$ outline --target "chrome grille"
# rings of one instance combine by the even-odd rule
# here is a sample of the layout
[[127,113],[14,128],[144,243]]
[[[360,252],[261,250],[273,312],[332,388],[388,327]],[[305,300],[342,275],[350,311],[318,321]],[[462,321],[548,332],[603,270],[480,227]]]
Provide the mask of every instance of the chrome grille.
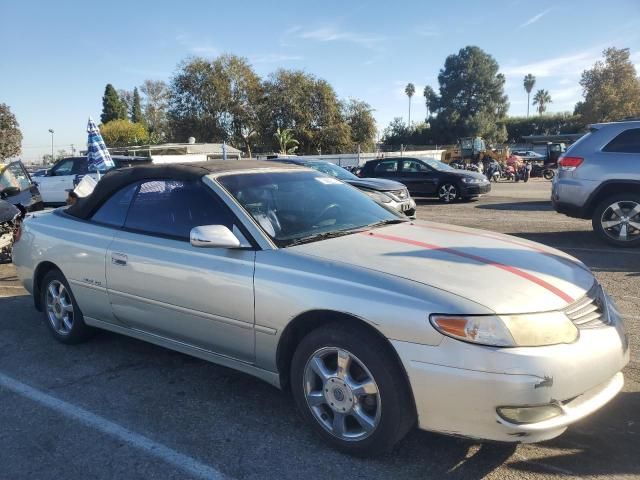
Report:
[[604,295],[600,286],[596,283],[588,293],[582,298],[571,305],[564,309],[564,312],[571,321],[580,329],[595,328],[609,325],[610,323],[606,310]]

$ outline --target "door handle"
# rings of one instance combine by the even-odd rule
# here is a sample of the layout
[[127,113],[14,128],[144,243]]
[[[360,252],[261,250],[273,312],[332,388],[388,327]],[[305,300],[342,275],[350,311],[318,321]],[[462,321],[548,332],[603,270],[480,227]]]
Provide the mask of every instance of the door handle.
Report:
[[126,266],[128,258],[126,255],[118,253],[112,253],[111,256],[111,260],[112,264],[120,266]]

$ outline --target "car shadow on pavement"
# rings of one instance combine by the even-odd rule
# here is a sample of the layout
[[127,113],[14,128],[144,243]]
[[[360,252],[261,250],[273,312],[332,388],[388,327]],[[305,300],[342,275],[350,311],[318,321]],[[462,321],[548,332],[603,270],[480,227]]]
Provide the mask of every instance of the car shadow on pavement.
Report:
[[610,245],[599,239],[593,231],[565,230],[565,231],[509,233],[511,235],[541,243],[566,252],[582,261],[593,270],[600,271],[614,271],[625,272],[634,275],[640,272],[640,248],[621,248]]
[[489,203],[478,205],[475,208],[491,210],[508,211],[532,211],[536,212],[547,211],[554,211],[549,201],[523,201],[521,202],[497,203]]
[[546,473],[553,471],[574,476],[630,476],[635,479],[640,473],[640,445],[637,440],[640,433],[640,392],[622,392],[600,411],[570,427],[566,433],[555,439],[533,446],[543,449],[546,454],[540,461],[532,461],[516,458],[510,463],[510,467],[519,471],[534,473]]

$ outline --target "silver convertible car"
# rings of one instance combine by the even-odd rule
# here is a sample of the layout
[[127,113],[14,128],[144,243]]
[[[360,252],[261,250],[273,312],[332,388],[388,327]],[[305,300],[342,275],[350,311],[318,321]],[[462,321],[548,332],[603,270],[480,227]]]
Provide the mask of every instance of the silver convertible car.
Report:
[[289,389],[303,418],[326,440],[345,452],[368,454],[389,450],[412,428],[507,442],[533,442],[553,438],[612,399],[624,385],[621,371],[629,360],[628,341],[616,306],[581,262],[559,251],[514,237],[447,225],[406,220],[348,184],[305,167],[250,161],[230,161],[183,165],[151,165],[116,170],[105,175],[92,194],[69,208],[31,214],[24,223],[13,252],[18,273],[56,340],[71,344],[87,339],[95,328],[121,333],[252,374],[280,388]]

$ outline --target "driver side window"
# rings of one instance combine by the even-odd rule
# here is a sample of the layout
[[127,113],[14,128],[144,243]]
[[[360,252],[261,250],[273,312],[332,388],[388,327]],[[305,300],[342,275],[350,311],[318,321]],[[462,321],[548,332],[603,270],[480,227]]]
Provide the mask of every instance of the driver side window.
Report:
[[407,160],[402,162],[402,168],[403,172],[412,173],[424,172],[428,171],[427,167],[426,167],[421,163],[417,161],[413,160]]
[[69,159],[63,161],[55,166],[52,171],[54,176],[62,176],[71,175],[74,165],[74,159]]

